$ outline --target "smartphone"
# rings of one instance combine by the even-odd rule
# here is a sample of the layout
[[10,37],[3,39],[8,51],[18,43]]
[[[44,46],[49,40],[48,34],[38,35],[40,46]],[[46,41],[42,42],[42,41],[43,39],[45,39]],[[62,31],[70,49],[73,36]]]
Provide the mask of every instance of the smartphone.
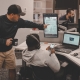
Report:
[[54,48],[54,44],[51,44],[50,47],[52,50]]

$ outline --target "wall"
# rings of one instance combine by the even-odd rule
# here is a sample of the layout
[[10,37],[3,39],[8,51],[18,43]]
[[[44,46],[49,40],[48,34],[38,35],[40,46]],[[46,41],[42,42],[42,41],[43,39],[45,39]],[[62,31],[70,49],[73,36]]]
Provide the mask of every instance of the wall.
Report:
[[[26,7],[26,14],[23,18],[22,16],[23,19],[33,21],[33,0],[0,0],[0,15],[3,15],[7,13],[7,8],[12,4],[17,4],[21,6],[21,7],[23,11]],[[24,41],[25,41],[27,33],[28,34],[29,34],[29,30],[31,29],[19,29],[15,37],[19,39],[19,44],[23,42]]]
[[33,0],[0,0],[0,15],[6,14],[7,10],[8,7],[12,4],[17,4],[21,6],[21,7],[23,11],[25,7],[26,9],[26,15],[23,17],[21,18],[27,19],[32,21],[33,19]]
[[30,35],[30,29],[26,28],[20,28],[22,29],[18,29],[18,31],[15,37],[16,38],[18,39],[18,44],[20,44],[26,40],[26,37],[29,33]]
[[[35,17],[34,22],[39,23],[43,23],[43,13],[53,13],[53,0],[34,0],[34,13],[35,15],[36,13],[37,17]],[[37,15],[40,14],[40,16]]]

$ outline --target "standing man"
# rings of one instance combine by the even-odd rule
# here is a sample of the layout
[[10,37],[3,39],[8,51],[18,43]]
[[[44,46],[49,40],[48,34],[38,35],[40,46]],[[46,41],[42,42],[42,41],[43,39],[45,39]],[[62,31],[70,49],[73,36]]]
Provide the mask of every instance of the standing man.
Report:
[[70,8],[68,10],[67,8],[66,14],[60,17],[59,20],[68,20],[68,22],[73,23],[74,23],[74,10]]
[[24,13],[23,13],[20,6],[15,4],[10,6],[9,7],[6,15],[4,15],[0,16],[0,70],[2,67],[5,68],[9,69],[9,80],[16,80],[16,71],[15,67],[16,69],[15,61],[15,57],[14,50],[12,48],[12,42],[15,36],[18,29],[19,28],[34,28],[43,29],[47,27],[47,26],[42,24],[42,25],[37,24],[29,21],[26,21],[20,18],[20,16],[24,16],[26,14]]

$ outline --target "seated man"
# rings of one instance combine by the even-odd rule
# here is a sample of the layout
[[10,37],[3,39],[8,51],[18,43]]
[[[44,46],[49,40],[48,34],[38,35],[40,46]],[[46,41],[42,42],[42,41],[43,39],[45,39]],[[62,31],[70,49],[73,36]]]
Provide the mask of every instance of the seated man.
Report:
[[[51,68],[53,72],[58,72],[60,69],[60,64],[54,52],[56,52],[52,49],[51,51],[47,50],[42,50],[40,47],[40,40],[38,35],[36,34],[31,34],[27,36],[26,43],[28,47],[26,51],[21,55],[23,55],[23,59],[26,63],[27,66],[32,65],[34,66],[45,67],[43,66],[47,67],[47,66]],[[50,47],[46,48],[49,49],[49,48]]]
[[66,20],[71,23],[74,23],[74,10],[69,8],[68,10],[67,8],[66,14],[60,17],[59,20]]

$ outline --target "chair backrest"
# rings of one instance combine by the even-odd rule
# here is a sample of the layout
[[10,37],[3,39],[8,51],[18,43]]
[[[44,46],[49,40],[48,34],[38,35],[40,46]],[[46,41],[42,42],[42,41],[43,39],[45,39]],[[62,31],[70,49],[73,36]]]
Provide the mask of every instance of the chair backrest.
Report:
[[48,67],[43,67],[35,66],[31,66],[31,67],[33,74],[35,80],[55,80],[55,75],[53,71]]

